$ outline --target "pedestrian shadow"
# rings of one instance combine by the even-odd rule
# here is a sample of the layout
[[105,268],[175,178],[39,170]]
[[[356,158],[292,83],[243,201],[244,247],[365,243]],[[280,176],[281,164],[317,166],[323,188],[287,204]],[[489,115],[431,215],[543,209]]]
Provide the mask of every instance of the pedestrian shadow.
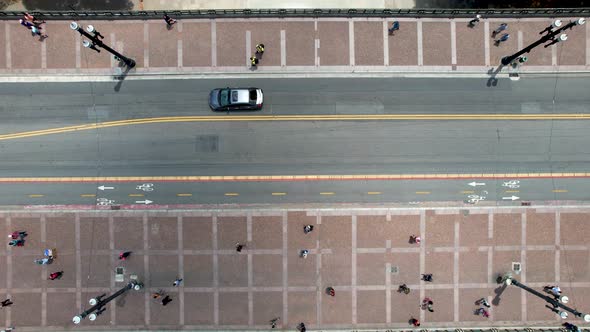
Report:
[[487,81],[487,87],[496,87],[498,82],[498,80],[496,77],[501,71],[504,67],[503,63],[502,65],[501,63],[496,69],[492,68],[488,71],[488,73],[490,76],[490,77]]
[[495,306],[497,306],[499,305],[501,300],[501,296],[506,289],[507,287],[508,286],[504,283],[502,283],[502,285],[494,290],[495,296],[492,300],[492,304]]
[[113,76],[114,79],[118,81],[114,88],[114,92],[119,92],[123,83],[123,82],[130,71],[132,69],[124,63],[125,62],[120,61],[116,70],[120,72]]

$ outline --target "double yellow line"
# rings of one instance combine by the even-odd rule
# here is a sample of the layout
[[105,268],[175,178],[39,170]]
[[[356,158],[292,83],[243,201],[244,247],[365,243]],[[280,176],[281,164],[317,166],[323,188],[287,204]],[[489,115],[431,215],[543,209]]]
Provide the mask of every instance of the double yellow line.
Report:
[[0,135],[0,141],[55,134],[92,130],[114,127],[161,123],[190,122],[204,122],[259,121],[375,121],[382,120],[391,121],[396,120],[400,121],[413,120],[585,120],[590,119],[590,114],[375,114],[361,115],[262,115],[228,116],[221,115],[209,116],[189,116],[167,117],[148,118],[103,122],[55,128],[6,134]]

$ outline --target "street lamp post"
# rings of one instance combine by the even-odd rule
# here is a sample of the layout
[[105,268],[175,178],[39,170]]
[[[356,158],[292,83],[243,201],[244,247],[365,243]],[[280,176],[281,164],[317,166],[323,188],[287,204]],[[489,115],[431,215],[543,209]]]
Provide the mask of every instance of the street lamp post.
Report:
[[511,275],[507,274],[502,278],[501,282],[503,282],[507,285],[513,285],[525,290],[530,293],[535,295],[543,299],[550,304],[554,308],[558,307],[563,309],[573,314],[577,317],[583,318],[585,322],[590,322],[590,314],[585,314],[580,312],[565,305],[564,303],[567,303],[568,299],[566,296],[560,296],[559,300],[548,296],[537,291],[521,283],[512,277]]
[[142,284],[138,282],[133,280],[131,281],[124,287],[115,293],[105,299],[101,299],[107,294],[103,294],[95,298],[90,299],[89,303],[93,306],[73,318],[73,322],[76,324],[80,324],[81,320],[88,316],[91,321],[94,321],[97,317],[99,315],[106,310],[105,306],[111,301],[119,296],[123,294],[130,289],[139,290],[143,288]]
[[565,30],[570,29],[577,25],[581,25],[585,24],[585,18],[580,18],[575,21],[571,21],[563,27],[558,27],[562,25],[560,20],[556,20],[552,25],[548,27],[543,31],[541,31],[541,34],[545,32],[548,33],[542,37],[538,40],[514,54],[509,56],[503,57],[501,61],[502,65],[508,65],[511,63],[521,55],[525,53],[529,53],[532,49],[548,41],[552,42],[544,47],[546,47],[558,42],[567,40],[567,35],[565,34],[555,38],[558,34]]
[[[85,47],[90,48],[98,52],[101,52],[96,48],[96,44],[106,50],[115,56],[115,59],[123,61],[129,68],[133,68],[136,64],[136,63],[133,59],[126,57],[113,49],[104,43],[100,38],[104,38],[91,24],[87,28],[88,32],[83,29],[79,24],[75,22],[70,22],[70,29],[78,31],[82,35],[86,37],[92,41],[92,43],[85,41],[83,43]],[[93,32],[92,36],[89,32]]]

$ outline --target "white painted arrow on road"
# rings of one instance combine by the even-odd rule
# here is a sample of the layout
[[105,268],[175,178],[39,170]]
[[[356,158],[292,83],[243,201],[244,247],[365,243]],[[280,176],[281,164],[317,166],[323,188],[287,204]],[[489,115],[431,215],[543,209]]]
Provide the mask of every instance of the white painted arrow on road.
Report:
[[484,183],[472,182],[467,184],[473,187],[479,186],[483,186],[486,184]]
[[98,187],[98,189],[103,191],[106,190],[111,190],[115,188],[113,187],[109,187],[102,185]]
[[520,197],[514,196],[515,195],[508,197],[502,197],[503,200],[512,200],[512,201],[520,199]]
[[145,199],[147,200],[137,201],[136,202],[136,203],[141,204],[145,204],[145,205],[153,203],[153,201],[149,200]]

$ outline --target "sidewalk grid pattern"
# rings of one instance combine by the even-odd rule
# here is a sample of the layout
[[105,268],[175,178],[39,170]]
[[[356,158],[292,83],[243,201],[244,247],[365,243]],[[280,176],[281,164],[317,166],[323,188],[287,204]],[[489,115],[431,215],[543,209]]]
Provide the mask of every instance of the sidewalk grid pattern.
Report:
[[[498,66],[502,57],[512,54],[540,37],[539,33],[553,21],[548,18],[513,19],[495,19],[483,20],[474,28],[467,27],[469,19],[399,18],[400,29],[392,35],[387,34],[393,21],[374,18],[272,19],[253,19],[180,20],[169,31],[163,20],[129,21],[79,21],[84,27],[92,23],[105,37],[104,42],[136,61],[138,65],[129,74],[164,73],[195,74],[218,74],[237,73],[247,75],[259,73],[292,73],[337,72],[352,73],[375,72],[400,72],[485,73]],[[49,21],[43,29],[50,37],[41,41],[15,20],[0,22],[0,74],[7,75],[40,74],[55,75],[72,74],[89,75],[98,74],[115,75],[116,61],[104,50],[100,53],[83,48],[81,35],[69,28],[69,21]],[[519,67],[518,71],[546,72],[585,71],[590,67],[590,23],[567,30],[568,40],[546,48],[538,47],[528,54],[528,62]],[[510,39],[496,47],[491,34],[502,22],[507,22]],[[256,43],[265,43],[265,52],[256,71],[249,67],[249,58],[255,53]]]
[[[548,284],[559,284],[573,307],[583,312],[590,308],[590,247],[587,240],[590,233],[589,208],[523,208],[413,209],[288,210],[280,209],[168,211],[3,212],[0,217],[4,231],[24,230],[28,232],[25,247],[4,247],[0,251],[0,297],[13,299],[14,305],[0,310],[0,324],[17,326],[19,330],[31,331],[73,328],[72,317],[82,311],[91,297],[116,291],[126,283],[115,281],[115,267],[123,267],[125,280],[136,274],[146,285],[143,291],[132,291],[108,305],[107,311],[94,322],[83,320],[83,329],[270,329],[269,320],[280,316],[277,328],[293,329],[301,321],[312,329],[409,328],[408,321],[412,316],[420,319],[424,328],[504,326],[559,326],[561,320],[546,307],[544,301],[514,286],[503,289],[495,282],[496,276],[512,270],[513,263],[521,263],[522,271],[515,278],[537,290]],[[486,296],[492,305],[490,319],[474,315],[475,301]],[[32,261],[42,256],[43,248],[57,248],[57,257],[53,264],[40,266]],[[165,307],[151,299],[150,294],[160,289],[171,295],[174,300]],[[435,312],[421,311],[418,306],[423,297],[433,298]],[[397,293],[397,286],[405,282],[412,290],[408,295]],[[420,282],[420,273],[434,273],[433,283]],[[128,260],[120,261],[117,255],[122,249],[134,252]],[[47,280],[50,272],[64,270],[62,280]],[[421,244],[408,243],[411,234],[422,236]],[[180,287],[171,287],[177,275],[185,279]],[[303,228],[307,224],[315,225],[312,233],[304,234]],[[325,288],[335,287],[336,297],[326,295]],[[301,249],[309,249],[308,258],[298,257]],[[235,251],[236,242],[246,245],[242,252]],[[572,322],[584,323],[570,316]]]

